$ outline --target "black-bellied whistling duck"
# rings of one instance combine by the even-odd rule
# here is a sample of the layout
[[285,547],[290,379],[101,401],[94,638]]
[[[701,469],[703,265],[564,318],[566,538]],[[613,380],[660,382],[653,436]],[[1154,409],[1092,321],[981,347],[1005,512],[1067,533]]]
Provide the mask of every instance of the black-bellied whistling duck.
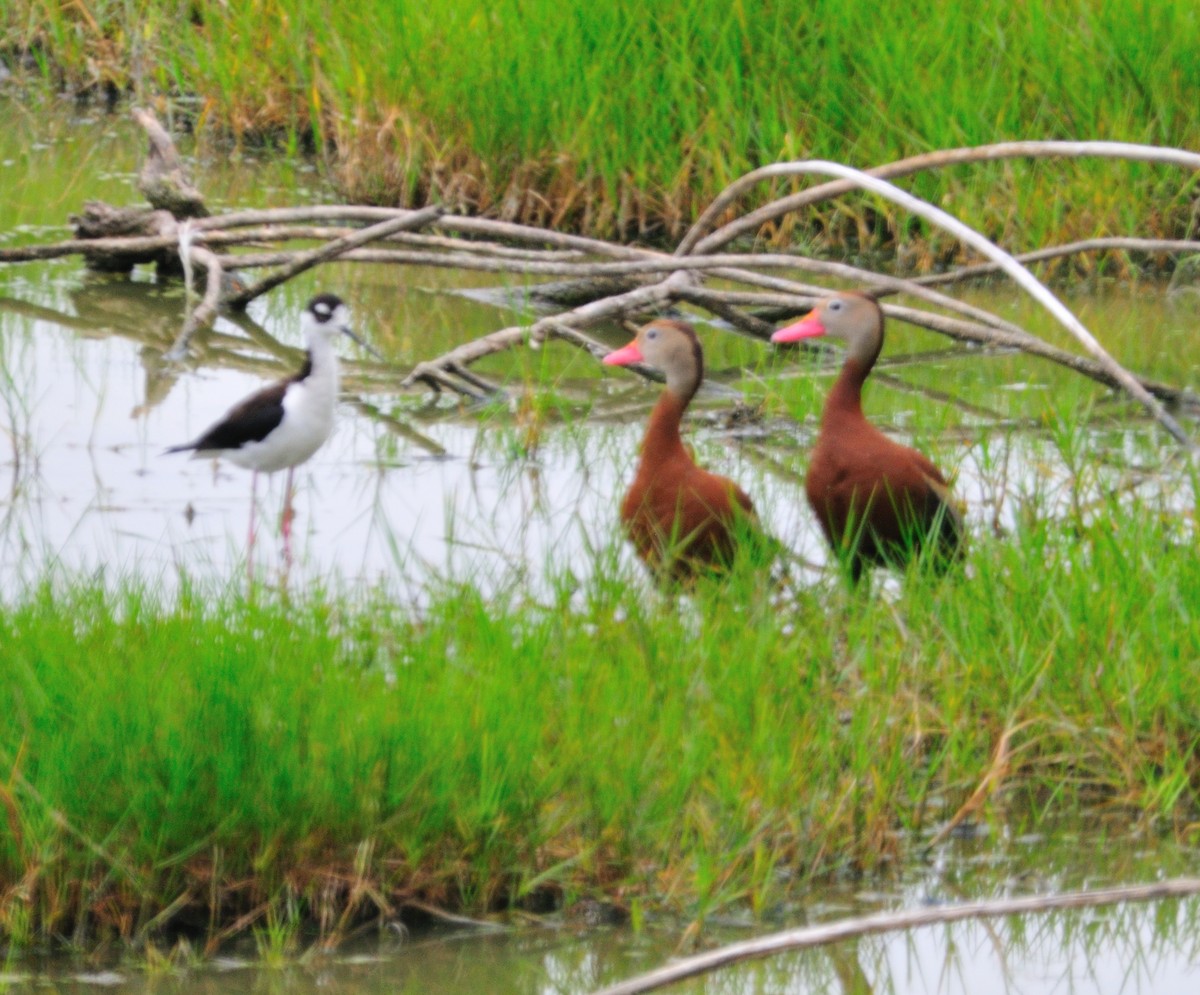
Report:
[[665,373],[666,385],[649,418],[637,473],[621,507],[621,521],[639,556],[660,579],[689,580],[698,574],[727,567],[734,557],[741,518],[745,524],[755,522],[751,499],[735,482],[698,467],[680,438],[681,419],[703,378],[703,353],[693,329],[685,322],[660,318],[641,328],[632,343],[605,356],[605,365],[645,363]]
[[952,503],[946,478],[925,455],[890,439],[868,422],[862,411],[861,392],[882,348],[884,317],[878,302],[863,294],[847,292],[827,298],[799,322],[776,331],[770,341],[783,343],[827,335],[843,340],[848,348],[844,365],[825,402],[820,429],[806,478],[807,498],[834,551],[845,558],[855,583],[867,564],[902,564],[931,542],[938,566],[946,566],[961,549],[963,521]]

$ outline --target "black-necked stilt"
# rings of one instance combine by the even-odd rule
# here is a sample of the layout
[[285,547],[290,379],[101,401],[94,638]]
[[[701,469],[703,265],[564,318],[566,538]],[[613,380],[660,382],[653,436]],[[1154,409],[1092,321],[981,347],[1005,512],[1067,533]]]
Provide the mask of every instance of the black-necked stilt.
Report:
[[332,341],[341,332],[366,347],[350,328],[348,308],[337,296],[326,293],[314,297],[303,312],[302,323],[307,345],[307,358],[298,373],[248,396],[194,441],[166,449],[167,453],[192,451],[192,458],[221,457],[252,472],[247,571],[252,578],[257,477],[260,472],[268,473],[288,469],[282,524],[285,560],[290,562],[290,535],[294,468],[309,459],[331,435],[339,384],[338,360]]

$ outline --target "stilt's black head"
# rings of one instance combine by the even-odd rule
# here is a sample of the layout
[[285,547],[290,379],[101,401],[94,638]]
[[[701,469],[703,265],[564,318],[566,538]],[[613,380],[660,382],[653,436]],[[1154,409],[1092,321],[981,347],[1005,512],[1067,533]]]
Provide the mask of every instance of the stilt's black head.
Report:
[[323,324],[331,320],[340,308],[344,307],[343,301],[335,295],[330,293],[323,293],[314,297],[308,304],[307,309],[318,323]]

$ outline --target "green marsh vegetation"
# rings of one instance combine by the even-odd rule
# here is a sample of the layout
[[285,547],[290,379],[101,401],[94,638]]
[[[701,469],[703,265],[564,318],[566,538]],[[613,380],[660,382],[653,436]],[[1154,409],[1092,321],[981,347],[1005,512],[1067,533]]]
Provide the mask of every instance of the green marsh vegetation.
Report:
[[[720,188],[748,169],[782,159],[821,157],[866,167],[927,150],[1025,138],[1110,139],[1193,148],[1200,146],[1200,127],[1191,111],[1200,81],[1200,18],[1187,0],[1018,5],[1002,2],[948,6],[928,0],[891,9],[863,0],[759,5],[708,0],[672,0],[648,10],[627,0],[601,5],[504,0],[429,6],[376,0],[350,8],[309,0],[269,0],[216,6],[154,0],[118,4],[15,0],[0,11],[0,45],[18,62],[71,89],[100,88],[172,109],[211,141],[281,139],[284,149],[318,149],[349,200],[408,204],[434,197],[450,206],[602,234],[674,240]],[[1109,163],[1034,164],[1007,162],[915,177],[905,184],[1007,245],[1030,247],[1103,233],[1187,238],[1193,227],[1194,178],[1170,170]],[[944,262],[958,248],[883,204],[848,200],[766,234],[785,242],[813,243],[836,253],[898,247],[904,267],[925,268]]]
[[595,550],[600,565],[585,582],[560,563],[540,597],[518,583],[487,599],[469,578],[431,580],[424,606],[403,605],[385,590],[295,590],[290,599],[187,584],[171,599],[146,582],[54,578],[3,605],[0,626],[7,678],[0,686],[0,809],[1,925],[17,946],[60,935],[89,946],[110,935],[141,940],[181,930],[217,943],[239,928],[262,930],[265,944],[307,926],[335,939],[367,918],[394,915],[406,900],[474,913],[596,896],[696,920],[738,906],[769,916],[815,881],[842,874],[883,872],[896,857],[915,855],[952,817],[1013,827],[1098,809],[1154,832],[1193,833],[1198,795],[1200,563],[1192,521],[1171,508],[1111,495],[1076,515],[1051,516],[1027,493],[1009,535],[975,534],[966,577],[942,581],[920,574],[850,594],[832,573],[780,600],[749,570],[677,600],[657,593],[610,549]]
[[[534,593],[518,579],[487,597],[471,573],[430,576],[416,605],[385,588],[351,589],[340,583],[250,598],[211,579],[181,578],[178,596],[137,574],[117,582],[56,574],[1,605],[0,936],[17,948],[59,936],[86,948],[110,937],[198,936],[213,944],[250,930],[267,958],[286,956],[304,928],[334,939],[411,901],[473,913],[595,896],[696,921],[737,906],[768,917],[820,879],[885,872],[958,817],[1008,828],[1103,812],[1120,825],[1192,839],[1196,822],[1200,568],[1195,552],[1195,470],[1179,470],[1121,404],[1077,377],[1011,356],[903,368],[910,385],[953,391],[988,409],[986,417],[872,384],[869,410],[951,467],[965,444],[994,500],[993,517],[974,519],[966,577],[940,582],[918,575],[851,595],[831,572],[778,601],[747,571],[681,600],[656,594],[614,547],[596,546],[583,566],[559,552]],[[596,231],[673,232],[727,180],[760,161],[818,153],[870,164],[923,148],[1022,136],[1109,137],[1195,146],[1180,93],[1195,85],[1195,19],[1181,4],[1080,6],[1058,15],[991,5],[973,13],[910,8],[901,27],[888,12],[847,3],[749,18],[741,6],[678,5],[647,26],[618,4],[562,18],[559,7],[456,6],[456,13],[261,3],[206,8],[188,22],[174,5],[49,5],[19,0],[0,13],[7,43],[32,51],[49,77],[177,97],[207,141],[280,135],[297,150],[314,139],[349,196],[415,200],[428,191],[489,211],[510,195],[515,216]],[[1007,240],[1030,243],[1111,230],[1177,235],[1195,192],[1186,176],[1113,163],[1050,169],[1012,164],[915,179],[918,191]],[[578,444],[600,372],[577,354],[551,348],[479,364],[532,399],[523,410],[476,412],[482,442],[521,459]],[[788,414],[801,452],[828,379],[794,373],[760,345],[711,335],[709,359],[771,417]],[[834,251],[899,238],[924,266],[939,256],[885,210],[829,206],[813,227]],[[1119,355],[1142,372],[1176,381],[1189,360],[1190,324],[1172,317],[1157,334],[1122,334]],[[394,286],[346,279],[397,361],[424,358],[420,321],[397,320]],[[1012,439],[1068,472],[1050,487],[1007,456]],[[3,385],[10,424],[22,425],[18,370]],[[703,457],[719,457],[699,412],[691,427]],[[1169,494],[1138,486],[1166,469],[1179,486]],[[935,350],[943,340],[906,331],[904,341]],[[1065,28],[1079,29],[1079,49],[1059,44]],[[798,473],[804,457],[766,459]]]

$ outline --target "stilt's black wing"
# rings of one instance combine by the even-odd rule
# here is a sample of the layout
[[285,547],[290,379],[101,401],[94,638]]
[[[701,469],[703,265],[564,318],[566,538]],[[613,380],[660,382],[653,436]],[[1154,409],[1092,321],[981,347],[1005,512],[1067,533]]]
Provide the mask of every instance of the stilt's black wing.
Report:
[[284,415],[283,398],[292,381],[288,380],[270,386],[248,397],[229,411],[223,419],[212,426],[195,441],[169,448],[168,453],[194,450],[198,452],[233,450],[239,449],[248,443],[261,441],[281,424]]

